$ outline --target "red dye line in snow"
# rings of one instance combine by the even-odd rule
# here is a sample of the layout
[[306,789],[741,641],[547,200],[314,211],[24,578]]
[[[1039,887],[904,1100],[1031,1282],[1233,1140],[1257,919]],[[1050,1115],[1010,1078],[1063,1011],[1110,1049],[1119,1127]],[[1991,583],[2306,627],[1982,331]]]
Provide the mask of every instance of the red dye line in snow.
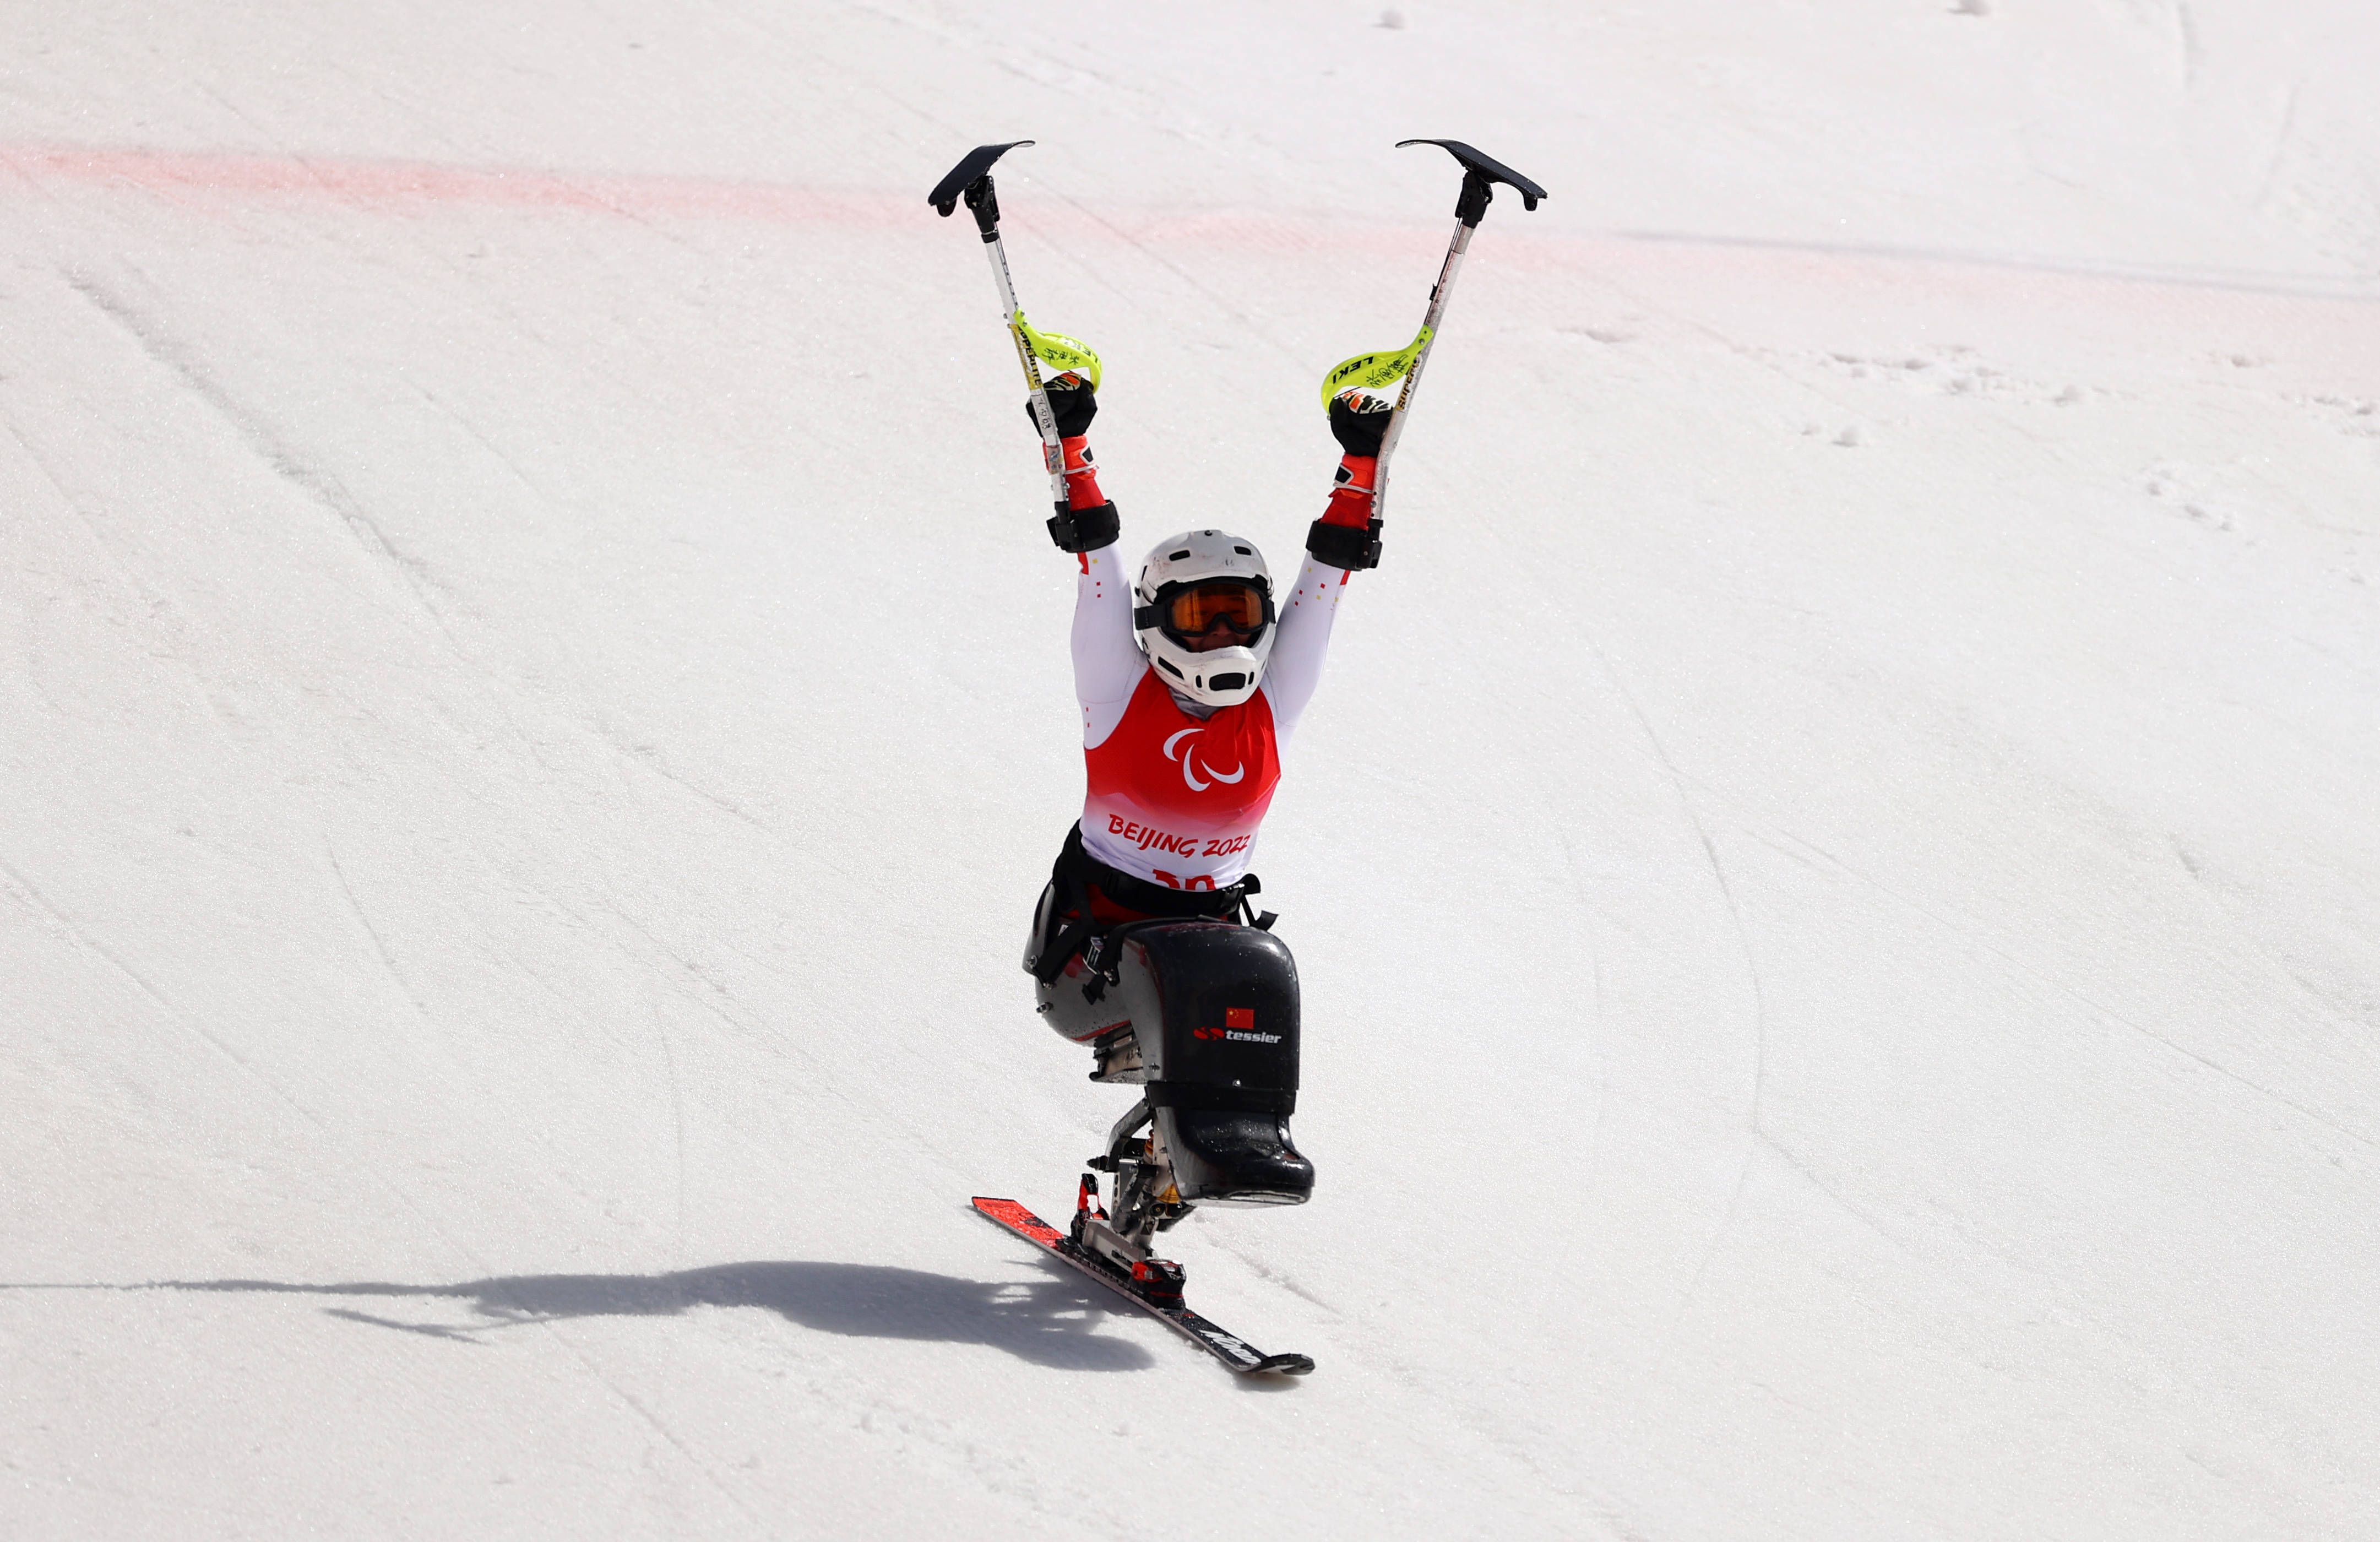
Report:
[[[212,200],[329,199],[360,209],[396,212],[428,204],[560,210],[616,218],[707,218],[774,225],[923,234],[939,223],[918,196],[868,189],[671,176],[608,174],[356,158],[47,145],[0,146],[0,164],[30,186],[65,183],[132,188],[196,206]],[[1828,290],[1877,285],[2005,296],[2013,288],[2121,309],[2224,295],[2350,316],[2359,331],[2369,329],[2377,296],[2363,283],[2303,275],[2108,271],[1983,254],[1827,247],[1823,244],[1678,234],[1538,232],[1508,220],[1495,232],[1493,262],[1520,271],[1607,277],[1698,270],[1715,282],[1773,284],[1784,280]],[[1436,222],[1388,222],[1189,209],[1113,209],[1099,214],[1026,178],[1006,201],[1031,219],[1015,221],[1017,237],[1064,246],[1113,243],[1296,256],[1407,256],[1438,251],[1446,227]]]
[[[766,223],[926,230],[939,224],[922,198],[867,189],[657,175],[630,175],[370,159],[43,145],[0,146],[0,164],[31,185],[78,184],[138,189],[178,200],[328,198],[367,210],[437,204],[564,210],[619,217],[707,217]],[[1120,210],[1106,218],[1025,182],[1022,190],[1034,212],[1014,235],[1059,240],[1166,241],[1212,247],[1283,250],[1402,249],[1443,241],[1436,224],[1389,224],[1193,211]]]
[[278,157],[225,152],[18,146],[0,149],[0,162],[31,183],[67,182],[130,187],[168,196],[199,195],[330,197],[363,207],[394,207],[419,203],[563,209],[630,216],[670,214],[751,219],[777,223],[873,224],[897,216],[908,224],[924,212],[875,191],[662,176],[581,175],[550,170],[332,157]]

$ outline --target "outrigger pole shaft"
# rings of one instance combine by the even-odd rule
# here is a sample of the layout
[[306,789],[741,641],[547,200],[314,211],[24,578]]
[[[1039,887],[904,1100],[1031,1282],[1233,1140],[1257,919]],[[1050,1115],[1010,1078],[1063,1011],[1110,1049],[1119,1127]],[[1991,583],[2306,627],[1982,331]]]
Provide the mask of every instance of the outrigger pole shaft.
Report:
[[1532,180],[1460,141],[1442,140],[1411,140],[1399,142],[1397,149],[1415,144],[1436,144],[1449,151],[1463,166],[1464,174],[1456,211],[1457,224],[1439,274],[1432,289],[1417,353],[1408,368],[1378,456],[1373,505],[1376,519],[1385,506],[1390,461],[1395,448],[1474,230],[1483,218],[1492,196],[1492,184],[1501,182],[1520,192],[1525,209],[1533,212],[1548,193]]
[[962,198],[974,215],[985,245],[1002,305],[1002,319],[1012,334],[1030,393],[1031,412],[1042,440],[1056,515],[1062,521],[1069,512],[1063,450],[1056,422],[1023,321],[998,228],[999,212],[990,168],[1008,150],[1034,144],[1030,140],[978,147],[963,159],[929,194],[929,201],[941,216],[950,217]]

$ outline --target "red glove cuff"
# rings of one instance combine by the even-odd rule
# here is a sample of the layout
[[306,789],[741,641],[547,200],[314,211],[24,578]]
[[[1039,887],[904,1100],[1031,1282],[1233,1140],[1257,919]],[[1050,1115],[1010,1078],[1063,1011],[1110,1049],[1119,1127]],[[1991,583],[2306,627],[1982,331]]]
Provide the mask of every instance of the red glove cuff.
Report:
[[1085,435],[1062,440],[1070,509],[1097,508],[1107,502],[1099,486],[1096,467]]
[[1320,518],[1320,523],[1360,528],[1366,527],[1371,517],[1377,467],[1377,457],[1342,455],[1341,482],[1331,494],[1328,507]]

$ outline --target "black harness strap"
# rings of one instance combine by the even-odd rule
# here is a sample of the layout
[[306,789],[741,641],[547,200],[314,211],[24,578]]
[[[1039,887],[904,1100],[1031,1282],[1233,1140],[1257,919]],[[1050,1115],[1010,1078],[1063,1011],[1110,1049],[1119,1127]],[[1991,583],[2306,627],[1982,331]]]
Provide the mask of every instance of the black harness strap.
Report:
[[1094,917],[1090,890],[1094,887],[1111,903],[1153,919],[1232,918],[1234,913],[1269,930],[1273,913],[1251,918],[1247,897],[1261,891],[1259,882],[1252,873],[1230,887],[1208,891],[1182,891],[1152,883],[1103,863],[1086,851],[1078,823],[1071,828],[1052,868],[1053,901],[1042,949],[1029,970],[1039,983],[1049,986],[1062,974],[1069,958],[1097,943],[1104,954],[1107,930]]

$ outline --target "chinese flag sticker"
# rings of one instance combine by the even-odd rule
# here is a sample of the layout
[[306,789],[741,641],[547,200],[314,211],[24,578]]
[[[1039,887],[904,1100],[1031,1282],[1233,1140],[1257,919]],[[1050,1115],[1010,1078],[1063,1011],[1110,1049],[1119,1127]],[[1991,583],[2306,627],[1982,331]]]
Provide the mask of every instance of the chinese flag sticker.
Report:
[[1255,1026],[1253,1008],[1227,1008],[1225,1014],[1225,1026],[1231,1029],[1253,1030]]

